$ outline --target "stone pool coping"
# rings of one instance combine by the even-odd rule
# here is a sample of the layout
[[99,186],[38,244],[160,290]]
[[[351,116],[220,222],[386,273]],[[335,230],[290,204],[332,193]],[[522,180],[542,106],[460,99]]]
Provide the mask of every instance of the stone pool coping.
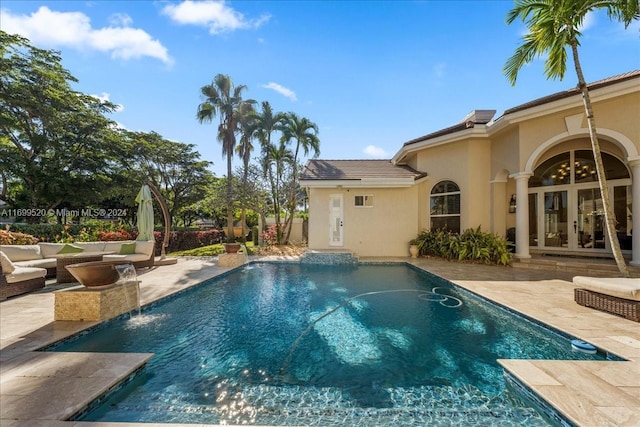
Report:
[[[429,259],[396,258],[392,259],[362,259],[363,262],[406,262],[445,278],[467,289],[571,335],[586,340],[605,350],[625,358],[629,362],[555,361],[500,361],[505,368],[577,425],[640,425],[640,384],[634,384],[640,376],[640,329],[637,323],[577,305],[573,300],[573,287],[570,276],[561,272],[524,271],[519,269],[461,264]],[[53,321],[53,294],[46,289],[42,291],[0,302],[0,423],[4,426],[55,427],[84,426],[149,426],[142,423],[117,423],[62,421],[69,413],[85,406],[93,399],[92,394],[105,390],[141,366],[149,355],[131,354],[59,356],[33,351],[95,324],[90,322]],[[231,270],[218,266],[215,258],[180,259],[178,264],[140,271],[141,301],[144,305]],[[296,261],[297,257],[273,257],[268,260]],[[99,369],[91,369],[90,359]],[[184,424],[163,424],[169,426],[180,426]]]

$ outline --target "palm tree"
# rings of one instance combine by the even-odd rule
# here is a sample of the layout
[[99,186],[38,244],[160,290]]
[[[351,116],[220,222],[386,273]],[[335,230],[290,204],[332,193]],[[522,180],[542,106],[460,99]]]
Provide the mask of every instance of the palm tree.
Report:
[[277,243],[282,245],[283,241],[283,231],[281,225],[281,216],[282,206],[285,204],[283,186],[286,181],[287,166],[291,163],[293,156],[290,150],[282,143],[278,144],[272,144],[269,149],[267,154],[263,159],[263,169],[269,170],[271,175],[272,181],[270,182],[274,216],[276,229]]
[[233,202],[232,179],[232,159],[236,142],[236,133],[240,131],[240,121],[242,116],[246,111],[246,104],[254,104],[254,100],[243,100],[242,92],[246,89],[245,85],[234,86],[229,75],[217,74],[211,84],[206,85],[201,88],[201,94],[204,100],[198,107],[197,118],[200,123],[211,123],[217,114],[219,118],[217,138],[222,144],[222,155],[227,157],[227,240],[234,241],[233,226]]
[[566,70],[567,48],[571,50],[573,61],[584,103],[598,179],[605,215],[605,221],[612,252],[619,270],[624,277],[629,277],[629,272],[622,255],[615,228],[615,220],[609,194],[589,91],[585,80],[578,52],[580,29],[584,22],[587,14],[597,9],[605,9],[611,19],[622,21],[626,28],[634,20],[640,18],[639,4],[637,0],[515,0],[515,7],[507,14],[507,25],[519,18],[524,22],[529,31],[523,38],[523,42],[506,62],[503,70],[512,85],[516,83],[518,72],[523,66],[546,53],[547,57],[544,70],[547,78],[563,78]]
[[262,111],[256,115],[254,124],[255,126],[255,135],[261,143],[262,165],[265,176],[269,181],[271,191],[271,195],[274,205],[275,224],[279,240],[281,235],[280,224],[280,219],[279,186],[276,181],[280,178],[274,172],[273,168],[278,162],[274,160],[273,156],[279,153],[278,149],[272,145],[271,139],[273,132],[282,131],[285,117],[284,113],[274,113],[270,104],[268,101],[262,101]]
[[320,152],[319,147],[320,141],[317,135],[319,131],[317,125],[304,117],[300,118],[296,113],[288,113],[286,119],[282,137],[283,142],[288,143],[295,140],[295,148],[293,149],[292,170],[292,183],[288,201],[291,214],[288,219],[286,241],[288,241],[290,236],[294,213],[297,205],[298,173],[298,163],[300,150],[301,148],[306,156],[312,150],[314,158],[318,156]]
[[[256,113],[253,104],[245,103],[243,109],[240,121],[241,135],[240,142],[236,148],[237,153],[243,162],[243,174],[242,185],[243,189],[246,188],[248,178],[251,155],[254,148],[252,142],[256,128]],[[242,238],[244,242],[246,234],[245,232],[246,218],[246,204],[243,202],[241,216]]]

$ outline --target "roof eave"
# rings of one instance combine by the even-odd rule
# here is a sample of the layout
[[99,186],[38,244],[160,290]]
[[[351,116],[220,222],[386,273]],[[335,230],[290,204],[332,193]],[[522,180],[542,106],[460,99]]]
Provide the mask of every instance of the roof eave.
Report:
[[413,178],[364,178],[356,180],[300,180],[300,186],[308,188],[404,188],[413,186],[417,181]]
[[391,161],[393,165],[405,164],[401,162],[408,156],[413,153],[421,150],[425,148],[430,148],[469,138],[488,138],[487,125],[483,124],[475,124],[474,127],[454,132],[433,138],[413,143],[409,145],[405,145],[392,157]]
[[[570,109],[584,106],[581,92],[578,91],[568,96],[526,108],[520,109],[512,112],[506,111],[504,115],[500,117],[490,124],[489,129],[489,133],[493,134],[509,125]],[[595,103],[640,91],[640,86],[637,81],[640,77],[636,77],[619,82],[589,90],[591,102]]]

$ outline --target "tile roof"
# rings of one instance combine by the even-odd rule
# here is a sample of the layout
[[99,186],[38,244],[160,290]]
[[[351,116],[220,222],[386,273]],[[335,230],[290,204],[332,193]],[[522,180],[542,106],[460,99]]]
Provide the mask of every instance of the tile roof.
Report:
[[[504,115],[524,110],[558,100],[580,94],[580,90],[576,85],[576,87],[533,100],[515,107],[505,110]],[[640,77],[640,70],[636,70],[610,77],[587,84],[589,91],[635,78]]]
[[306,164],[305,169],[301,175],[301,180],[350,180],[383,179],[411,179],[416,180],[427,175],[425,173],[419,172],[407,166],[394,166],[389,159],[381,160],[329,160],[311,159]]
[[[505,110],[502,116],[555,101],[561,99],[581,94],[578,86],[574,88],[556,93],[533,100],[509,109]],[[452,126],[438,130],[429,134],[405,142],[402,146],[406,146],[442,136],[455,133],[472,127],[476,124],[486,124],[478,121],[463,121]],[[587,84],[590,91],[592,90],[640,77],[640,70],[636,70],[610,77]]]

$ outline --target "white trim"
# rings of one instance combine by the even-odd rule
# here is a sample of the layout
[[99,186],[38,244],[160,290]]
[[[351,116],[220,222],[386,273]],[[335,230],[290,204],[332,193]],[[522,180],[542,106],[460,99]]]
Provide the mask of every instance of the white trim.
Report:
[[413,178],[364,178],[360,180],[301,180],[300,185],[304,187],[313,188],[402,188],[411,187],[417,183]]
[[[539,159],[542,154],[552,147],[565,140],[571,139],[580,136],[589,136],[589,130],[584,128],[579,132],[571,133],[567,132],[563,132],[548,139],[539,145],[531,154],[527,160],[524,172],[527,173],[533,173],[533,166]],[[624,150],[627,157],[632,158],[638,156],[638,152],[632,141],[622,133],[610,129],[602,128],[597,128],[598,136],[607,136],[614,139],[614,141],[608,141],[617,145]]]

